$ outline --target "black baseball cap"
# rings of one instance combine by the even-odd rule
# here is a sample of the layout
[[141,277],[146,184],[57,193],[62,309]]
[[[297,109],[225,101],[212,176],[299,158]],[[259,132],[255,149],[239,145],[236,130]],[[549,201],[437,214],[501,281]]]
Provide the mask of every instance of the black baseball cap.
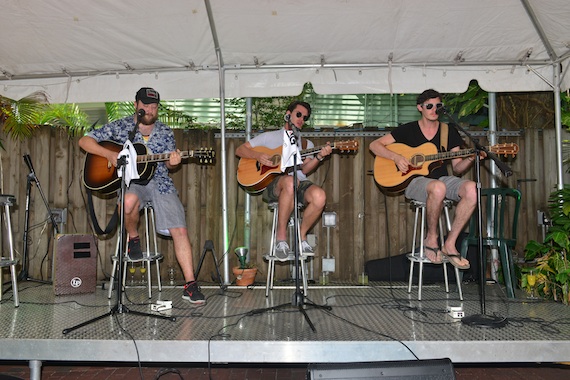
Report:
[[158,92],[152,88],[148,87],[144,87],[140,89],[139,89],[135,96],[136,101],[141,101],[145,104],[158,103],[160,102],[160,96]]

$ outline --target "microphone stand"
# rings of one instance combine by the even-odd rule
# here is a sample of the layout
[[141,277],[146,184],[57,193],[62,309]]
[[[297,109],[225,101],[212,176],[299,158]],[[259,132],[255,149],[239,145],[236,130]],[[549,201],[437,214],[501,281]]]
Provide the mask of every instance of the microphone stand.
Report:
[[118,267],[118,283],[116,289],[116,304],[106,313],[69,328],[65,328],[61,333],[65,334],[100,320],[108,316],[113,316],[116,314],[129,313],[134,315],[150,317],[167,320],[174,322],[176,321],[176,317],[141,312],[131,310],[123,304],[123,292],[124,292],[122,279],[123,275],[123,270],[126,244],[124,244],[124,239],[126,235],[124,221],[124,206],[125,202],[124,197],[126,193],[126,186],[125,177],[126,173],[125,169],[127,165],[126,156],[123,155],[118,158],[117,163],[117,172],[120,173],[120,168],[123,168],[121,177],[120,198],[120,223],[121,229],[119,232],[119,246],[117,259],[119,264]]
[[29,169],[29,173],[27,176],[25,209],[25,217],[23,237],[23,250],[22,267],[19,276],[18,276],[20,280],[27,280],[50,284],[50,281],[39,280],[33,279],[29,277],[29,265],[28,242],[30,207],[30,202],[32,181],[35,183],[48,212],[55,234],[60,233],[57,223],[38,179],[36,175],[29,155],[25,154],[23,158]]
[[[294,236],[293,243],[295,275],[295,291],[293,295],[291,304],[283,304],[253,311],[252,314],[262,313],[267,311],[276,310],[291,306],[296,308],[304,317],[313,332],[316,332],[316,329],[309,317],[304,306],[309,306],[329,311],[333,308],[327,305],[318,305],[312,302],[306,301],[304,292],[302,291],[299,279],[300,273],[300,244],[298,231],[299,231],[298,194],[298,185],[297,172],[298,168],[297,159],[297,151],[293,156],[293,192],[294,196],[293,200],[294,204],[293,221]],[[300,139],[299,129],[291,122],[289,118],[285,119],[295,135],[295,146],[298,151],[298,142]]]
[[474,147],[476,157],[475,162],[476,176],[477,204],[476,208],[477,212],[478,244],[478,256],[480,272],[479,275],[479,284],[481,313],[463,317],[461,320],[463,324],[476,327],[495,328],[504,327],[507,323],[507,319],[502,317],[487,315],[485,305],[485,277],[484,268],[485,258],[483,250],[483,235],[482,226],[483,222],[482,213],[481,190],[481,167],[480,152],[485,152],[487,157],[492,159],[501,171],[505,177],[512,176],[512,170],[493,153],[479,143],[478,139],[476,139],[457,123],[443,106],[438,113],[445,114],[451,122],[449,125],[462,132],[471,142]]

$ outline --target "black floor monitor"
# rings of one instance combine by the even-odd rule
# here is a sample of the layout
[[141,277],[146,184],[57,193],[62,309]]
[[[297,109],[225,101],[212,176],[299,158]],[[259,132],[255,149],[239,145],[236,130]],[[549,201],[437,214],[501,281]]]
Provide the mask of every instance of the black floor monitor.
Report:
[[447,359],[436,359],[434,360],[398,361],[393,361],[366,363],[315,364],[310,364],[308,367],[307,379],[315,380],[346,379],[388,379],[393,380],[397,379],[438,380],[454,380],[455,376],[453,366],[451,360]]

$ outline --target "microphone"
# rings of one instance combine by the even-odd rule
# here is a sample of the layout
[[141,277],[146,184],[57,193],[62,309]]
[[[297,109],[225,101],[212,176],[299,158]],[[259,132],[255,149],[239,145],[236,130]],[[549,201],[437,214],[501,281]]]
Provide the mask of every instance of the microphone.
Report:
[[30,156],[28,155],[30,154],[25,154],[23,157],[23,158],[31,173],[34,173],[34,171]]
[[436,112],[438,115],[447,114],[447,109],[444,107],[446,106],[442,106],[438,108],[437,107]]
[[291,115],[289,114],[285,114],[284,116],[284,120],[287,122],[290,122]]
[[139,120],[144,117],[146,113],[144,109],[139,109],[137,112],[137,116],[138,120]]

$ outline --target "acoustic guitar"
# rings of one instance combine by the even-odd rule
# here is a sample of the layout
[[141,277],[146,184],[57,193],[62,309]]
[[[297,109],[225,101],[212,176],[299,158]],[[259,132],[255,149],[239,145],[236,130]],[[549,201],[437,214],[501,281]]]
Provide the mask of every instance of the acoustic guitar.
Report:
[[[399,143],[390,144],[386,147],[392,151],[407,157],[411,164],[406,172],[401,172],[398,168],[393,160],[377,156],[374,163],[374,177],[376,182],[386,190],[396,192],[403,190],[409,183],[414,178],[418,176],[426,176],[437,167],[441,166],[443,160],[469,156],[475,153],[475,149],[466,149],[453,152],[438,152],[436,145],[428,142],[416,147],[411,147],[405,144]],[[518,145],[514,143],[505,143],[486,147],[491,152],[499,155],[510,156],[514,156],[518,153],[519,149]]]
[[[83,175],[83,183],[88,189],[106,194],[111,193],[119,189],[121,181],[117,174],[117,169],[104,157],[88,153],[85,159]],[[170,153],[154,154],[149,154],[145,145],[140,143],[134,143],[133,146],[137,153],[137,170],[141,181],[149,180],[154,173],[157,162],[170,160]],[[215,157],[215,153],[212,148],[201,148],[198,150],[180,152],[181,158],[197,158],[201,164],[211,163]],[[119,144],[112,141],[105,140],[98,143],[102,146],[118,153],[123,150],[123,144]]]
[[[273,166],[261,165],[256,159],[246,158],[241,158],[238,165],[237,172],[237,179],[239,184],[249,193],[256,193],[264,190],[274,178],[274,176],[282,174],[280,166],[282,155],[282,147],[272,149],[261,146],[252,148],[256,151],[270,155]],[[353,140],[348,141],[336,142],[331,144],[332,149],[342,152],[350,152],[358,150],[358,142]],[[325,145],[299,151],[302,157],[317,154]]]

